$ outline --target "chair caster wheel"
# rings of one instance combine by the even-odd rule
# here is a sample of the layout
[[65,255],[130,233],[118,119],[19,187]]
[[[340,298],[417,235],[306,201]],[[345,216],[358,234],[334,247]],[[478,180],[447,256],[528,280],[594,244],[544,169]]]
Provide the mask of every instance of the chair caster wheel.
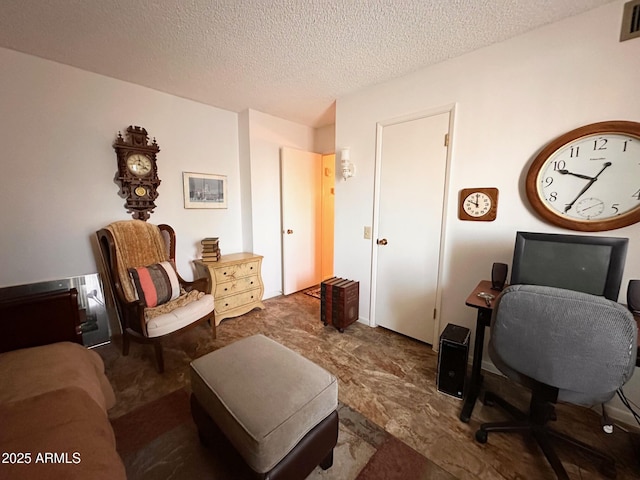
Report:
[[488,434],[485,430],[480,429],[476,431],[475,436],[476,441],[482,444],[486,443],[488,439]]
[[340,328],[337,330],[341,333],[344,333],[345,329],[344,331],[344,328]]
[[326,326],[329,324],[325,321],[322,321],[323,325]]

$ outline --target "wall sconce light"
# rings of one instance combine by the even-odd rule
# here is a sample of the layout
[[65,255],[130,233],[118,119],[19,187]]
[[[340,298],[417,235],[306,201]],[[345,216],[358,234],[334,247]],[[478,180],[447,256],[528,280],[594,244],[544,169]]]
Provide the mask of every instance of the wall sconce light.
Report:
[[343,179],[346,180],[346,179],[354,176],[355,172],[355,166],[350,161],[350,150],[347,148],[341,150],[341,166]]

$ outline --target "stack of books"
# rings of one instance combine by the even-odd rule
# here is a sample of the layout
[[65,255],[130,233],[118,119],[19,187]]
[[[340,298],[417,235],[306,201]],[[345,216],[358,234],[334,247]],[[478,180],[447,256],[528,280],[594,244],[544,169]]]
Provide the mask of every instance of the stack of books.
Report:
[[219,237],[208,237],[200,241],[203,247],[202,258],[203,262],[215,262],[219,261],[221,254],[219,246]]
[[334,277],[321,282],[321,320],[324,325],[332,325],[342,333],[347,326],[358,320],[359,314],[359,282],[338,277]]

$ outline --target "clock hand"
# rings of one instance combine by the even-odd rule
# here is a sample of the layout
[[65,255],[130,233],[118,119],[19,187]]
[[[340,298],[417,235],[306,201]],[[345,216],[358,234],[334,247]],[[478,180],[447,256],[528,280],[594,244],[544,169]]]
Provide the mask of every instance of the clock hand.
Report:
[[479,207],[479,194],[476,194],[476,198],[474,203],[477,208]]
[[591,179],[579,193],[573,201],[565,207],[565,213],[569,211],[577,200],[595,183],[602,172],[607,168],[613,164],[610,162],[606,162],[603,167],[597,175]]
[[602,203],[601,201],[597,203],[585,208],[582,210],[583,212],[588,210],[592,208],[599,207],[597,206],[603,205],[603,201]]
[[576,177],[588,180],[592,180],[594,178],[588,176],[571,172],[565,169],[561,170],[557,170],[558,173],[565,175],[569,175],[576,176]]

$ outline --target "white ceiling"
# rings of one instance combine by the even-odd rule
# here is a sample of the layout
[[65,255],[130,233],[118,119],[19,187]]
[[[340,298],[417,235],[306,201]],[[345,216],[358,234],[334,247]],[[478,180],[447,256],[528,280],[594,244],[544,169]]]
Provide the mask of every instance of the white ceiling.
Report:
[[612,0],[96,0],[2,0],[0,8],[0,46],[12,49],[236,112],[250,108],[314,127],[333,123],[335,98],[511,37],[607,3]]

